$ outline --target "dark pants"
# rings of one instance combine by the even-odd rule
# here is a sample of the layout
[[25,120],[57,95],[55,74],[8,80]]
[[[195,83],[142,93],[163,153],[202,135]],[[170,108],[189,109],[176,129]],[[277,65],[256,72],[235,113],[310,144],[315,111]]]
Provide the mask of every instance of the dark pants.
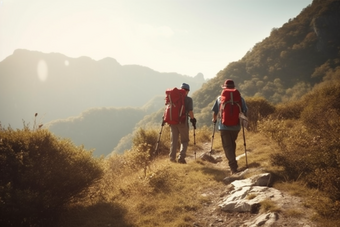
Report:
[[236,171],[238,167],[238,165],[236,159],[236,140],[238,136],[239,131],[225,130],[221,130],[220,132],[222,143],[223,148],[227,159],[228,159],[231,171]]

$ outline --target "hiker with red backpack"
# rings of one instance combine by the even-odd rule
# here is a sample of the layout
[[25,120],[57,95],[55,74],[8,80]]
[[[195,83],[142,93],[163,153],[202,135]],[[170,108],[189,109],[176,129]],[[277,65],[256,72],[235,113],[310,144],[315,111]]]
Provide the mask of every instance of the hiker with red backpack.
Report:
[[196,119],[194,118],[193,107],[193,102],[192,98],[188,96],[190,90],[190,86],[186,83],[182,83],[181,89],[174,88],[166,90],[166,103],[167,107],[164,114],[163,119],[163,123],[167,123],[170,125],[171,137],[171,143],[169,156],[171,162],[176,162],[176,156],[178,141],[180,136],[181,145],[179,155],[177,161],[179,163],[186,164],[185,158],[189,140],[189,129],[188,116],[193,127],[196,129]]
[[239,91],[235,88],[234,81],[230,79],[227,79],[222,87],[223,89],[221,94],[216,100],[212,108],[213,114],[213,122],[215,125],[219,116],[218,124],[218,128],[220,132],[221,139],[223,148],[230,168],[233,175],[238,172],[238,166],[236,158],[236,140],[241,129],[241,126],[239,117],[242,113],[246,116],[248,109],[245,100],[241,96]]

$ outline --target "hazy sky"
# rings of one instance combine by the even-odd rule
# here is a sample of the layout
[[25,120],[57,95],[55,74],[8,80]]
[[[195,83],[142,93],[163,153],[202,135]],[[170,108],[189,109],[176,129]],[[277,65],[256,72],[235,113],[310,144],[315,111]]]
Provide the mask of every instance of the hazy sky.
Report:
[[87,56],[95,60],[111,57],[115,59],[122,65],[133,64],[145,66],[161,72],[176,72],[183,75],[194,76],[200,72],[204,74],[205,78],[212,78],[221,70],[225,68],[230,62],[239,60],[257,43],[269,36],[272,29],[280,27],[290,19],[296,17],[302,9],[311,4],[313,0],[0,0],[0,61],[12,54],[15,49],[37,50],[45,53],[56,52],[75,58],[82,56]]

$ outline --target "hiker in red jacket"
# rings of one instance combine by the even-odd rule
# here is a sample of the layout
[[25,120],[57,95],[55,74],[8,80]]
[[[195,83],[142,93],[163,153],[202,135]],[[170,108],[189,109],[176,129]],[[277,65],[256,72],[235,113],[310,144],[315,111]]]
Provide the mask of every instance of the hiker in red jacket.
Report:
[[192,98],[188,96],[188,94],[190,90],[190,86],[186,83],[182,83],[181,88],[185,90],[186,91],[185,104],[185,108],[186,114],[185,121],[178,124],[172,124],[170,125],[171,137],[171,142],[170,151],[169,158],[170,156],[170,161],[175,162],[176,162],[176,156],[178,140],[180,135],[180,139],[181,145],[180,150],[178,158],[178,163],[186,164],[186,160],[185,160],[189,139],[189,128],[188,117],[190,118],[190,122],[191,122],[194,128],[196,128],[196,119],[194,118],[193,107],[193,102]]

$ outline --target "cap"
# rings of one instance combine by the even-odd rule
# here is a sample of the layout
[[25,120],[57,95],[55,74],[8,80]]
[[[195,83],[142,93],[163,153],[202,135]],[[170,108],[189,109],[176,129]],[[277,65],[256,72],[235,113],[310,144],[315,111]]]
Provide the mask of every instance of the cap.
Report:
[[184,83],[182,83],[181,88],[186,90],[190,91],[190,86],[188,84]]
[[235,88],[234,81],[230,79],[227,79],[222,87],[223,88]]

